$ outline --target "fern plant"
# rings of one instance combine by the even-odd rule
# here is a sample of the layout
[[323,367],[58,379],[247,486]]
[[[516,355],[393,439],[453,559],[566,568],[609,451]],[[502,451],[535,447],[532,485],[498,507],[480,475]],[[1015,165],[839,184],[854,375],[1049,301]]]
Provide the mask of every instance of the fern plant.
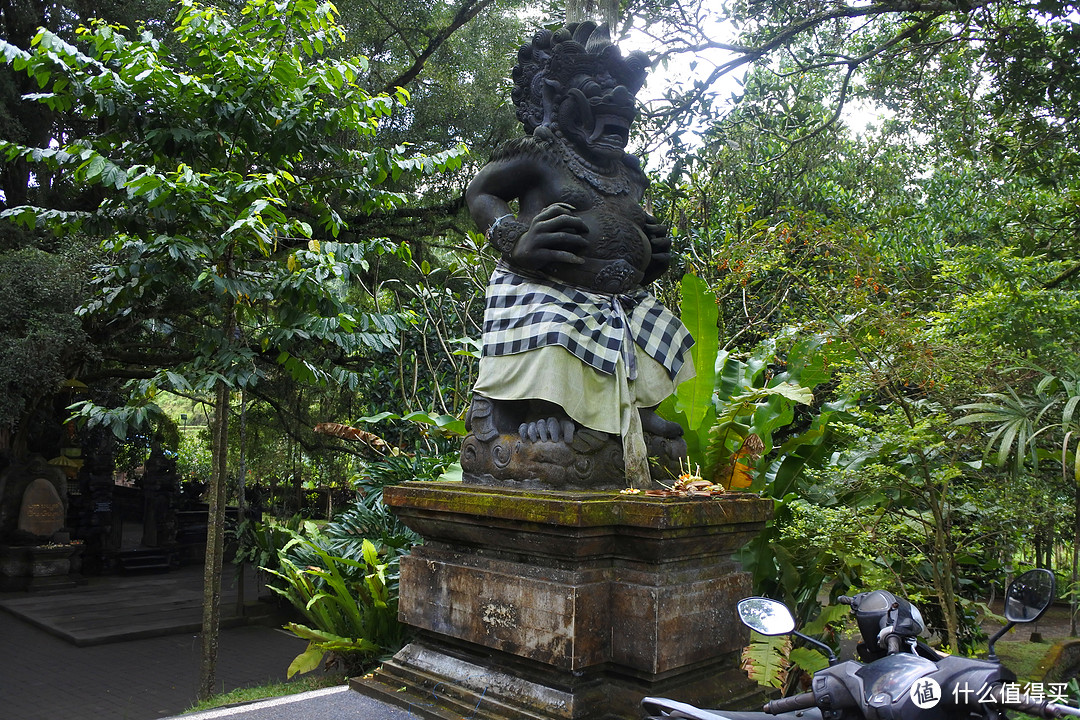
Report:
[[761,685],[780,689],[786,686],[791,662],[789,657],[792,647],[791,637],[787,635],[777,636],[765,636],[752,631],[750,644],[742,651],[742,669],[746,671],[750,679]]
[[[285,627],[298,636],[309,641],[308,647],[289,664],[288,676],[315,670],[329,652],[336,656],[351,674],[378,655],[398,649],[407,639],[407,630],[397,619],[397,594],[388,577],[389,563],[383,562],[374,544],[366,538],[361,541],[361,560],[333,556],[318,543],[295,532],[293,539],[279,553],[279,570],[267,570],[284,581],[283,586],[269,588],[292,603],[310,624],[290,623]],[[318,565],[297,565],[289,556],[289,551],[297,547],[318,559]]]
[[794,647],[791,635],[777,636],[765,636],[752,631],[750,644],[743,650],[741,667],[747,672],[749,678],[761,685],[782,690],[789,690],[798,678],[798,674],[793,674],[791,669],[796,668],[811,675],[828,666],[828,659],[818,650],[805,647]]

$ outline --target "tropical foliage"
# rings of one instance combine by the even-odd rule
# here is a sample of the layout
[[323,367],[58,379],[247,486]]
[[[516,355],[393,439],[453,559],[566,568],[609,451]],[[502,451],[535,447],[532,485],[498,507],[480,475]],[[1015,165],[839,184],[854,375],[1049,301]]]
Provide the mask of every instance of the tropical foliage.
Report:
[[[294,533],[293,539],[278,553],[279,569],[269,571],[283,581],[284,588],[271,583],[270,588],[293,604],[307,620],[307,624],[292,622],[285,626],[298,636],[309,641],[309,647],[293,661],[288,670],[289,675],[310,672],[320,665],[326,653],[338,654],[347,673],[356,674],[366,661],[386,650],[397,650],[403,643],[407,631],[397,620],[397,587],[391,587],[390,564],[381,561],[375,546],[370,540],[362,538],[360,560],[332,555],[317,542]],[[294,547],[302,553],[315,556],[318,565],[297,565],[288,555]]]
[[[1080,304],[1078,138],[1080,36],[1072,2],[1007,0],[936,4],[632,2],[601,4],[629,43],[644,44],[660,59],[635,141],[655,178],[646,202],[671,227],[678,258],[655,292],[679,311],[695,337],[696,378],[659,409],[684,427],[692,460],[710,481],[772,497],[775,518],[740,555],[760,592],[785,600],[809,622],[824,595],[883,586],[921,603],[942,643],[961,650],[976,640],[979,609],[1020,565],[1051,565],[1074,590],[1080,534],[1078,335]],[[306,667],[326,649],[371,657],[392,647],[393,560],[412,540],[376,501],[379,486],[448,470],[474,377],[484,284],[495,259],[463,214],[462,190],[497,143],[518,132],[506,94],[507,56],[528,34],[516,4],[478,1],[315,4],[312,0],[158,4],[140,26],[141,3],[110,2],[104,21],[74,0],[60,14],[17,0],[2,5],[1,165],[0,294],[8,311],[0,326],[0,448],[10,454],[44,450],[45,438],[59,437],[69,404],[122,440],[180,397],[217,406],[216,420],[245,418],[245,435],[218,433],[213,461],[192,449],[204,431],[182,424],[179,450],[192,470],[304,485],[356,486],[360,503],[316,534],[302,525],[259,526],[245,552],[279,574],[279,588],[308,613]],[[383,443],[359,443],[313,430],[328,421],[375,433]],[[553,21],[565,10],[556,3],[537,10]]]

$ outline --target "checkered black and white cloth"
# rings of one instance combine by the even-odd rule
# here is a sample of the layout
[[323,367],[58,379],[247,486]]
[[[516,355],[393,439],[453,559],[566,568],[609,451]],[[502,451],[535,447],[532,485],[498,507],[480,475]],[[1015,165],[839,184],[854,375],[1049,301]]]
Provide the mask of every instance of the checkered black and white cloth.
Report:
[[521,275],[500,261],[493,274],[487,289],[483,337],[483,355],[488,356],[507,356],[551,345],[561,345],[583,362],[603,373],[613,376],[619,357],[623,359],[628,379],[636,379],[635,343],[666,369],[674,380],[694,341],[681,321],[642,288],[625,295],[608,295],[586,291],[545,278],[532,278]]

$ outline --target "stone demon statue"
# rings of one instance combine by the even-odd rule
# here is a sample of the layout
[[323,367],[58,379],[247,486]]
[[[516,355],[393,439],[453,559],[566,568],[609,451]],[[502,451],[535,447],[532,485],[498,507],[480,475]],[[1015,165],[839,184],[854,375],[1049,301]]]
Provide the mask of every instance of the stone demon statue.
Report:
[[472,216],[502,256],[487,290],[482,356],[461,457],[466,482],[557,488],[617,488],[648,485],[651,470],[658,479],[672,478],[686,449],[679,426],[661,419],[653,410],[682,381],[694,375],[688,350],[694,343],[682,323],[643,288],[668,268],[670,245],[666,229],[640,205],[648,183],[636,157],[624,151],[635,114],[635,95],[644,81],[649,58],[638,51],[623,57],[605,27],[588,22],[540,33],[518,51],[513,99],[528,135],[501,145],[469,186],[466,197]]

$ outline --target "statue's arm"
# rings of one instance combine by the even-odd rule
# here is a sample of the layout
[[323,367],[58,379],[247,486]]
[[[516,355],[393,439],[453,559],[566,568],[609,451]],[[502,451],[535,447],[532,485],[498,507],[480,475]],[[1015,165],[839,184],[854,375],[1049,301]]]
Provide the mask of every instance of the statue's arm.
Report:
[[487,165],[474,177],[466,191],[465,198],[473,219],[481,231],[486,232],[496,219],[511,212],[509,202],[515,198],[514,189],[508,183],[500,182],[500,177],[507,174],[503,166],[507,163],[495,162]]
[[517,221],[509,203],[515,199],[519,199],[525,191],[524,181],[530,180],[531,171],[521,162],[501,160],[489,163],[474,177],[466,191],[465,198],[474,222],[498,250],[505,254],[510,254],[518,238],[527,230],[527,225]]
[[[512,264],[532,271],[552,263],[579,264],[584,261],[578,254],[589,246],[584,237],[588,230],[583,220],[575,214],[575,208],[564,203],[552,201],[556,193],[548,191],[549,180],[535,158],[520,158],[489,163],[475,177],[466,191],[466,201],[475,222],[485,233],[490,242],[508,258]],[[517,199],[522,210],[519,215],[515,215],[509,203]]]

